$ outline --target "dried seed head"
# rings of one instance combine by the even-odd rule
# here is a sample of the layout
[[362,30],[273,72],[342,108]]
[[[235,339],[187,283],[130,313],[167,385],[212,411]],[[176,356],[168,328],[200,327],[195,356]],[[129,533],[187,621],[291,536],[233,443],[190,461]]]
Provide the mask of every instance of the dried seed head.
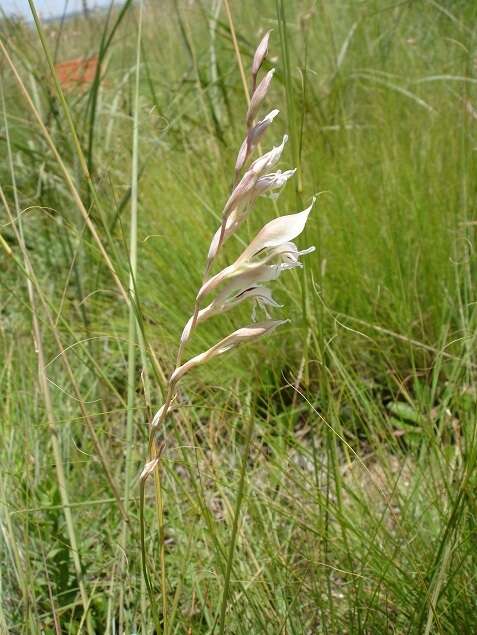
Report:
[[158,457],[157,457],[146,463],[140,475],[140,479],[141,481],[145,481],[154,471],[159,463],[160,458]]

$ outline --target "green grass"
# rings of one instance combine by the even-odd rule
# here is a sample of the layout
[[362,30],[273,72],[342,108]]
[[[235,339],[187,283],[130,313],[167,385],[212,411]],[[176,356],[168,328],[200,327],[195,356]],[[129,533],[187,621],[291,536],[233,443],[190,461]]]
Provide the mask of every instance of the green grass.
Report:
[[[160,480],[165,512],[165,598],[152,478],[145,485],[145,546],[153,601],[141,573],[139,478],[147,454],[148,422],[162,402],[165,379],[173,368],[179,335],[192,309],[210,241],[233,178],[233,166],[244,132],[246,102],[225,11],[216,2],[170,2],[145,4],[142,37],[138,38],[139,11],[132,5],[108,15],[39,26],[53,61],[99,53],[105,79],[84,92],[57,93],[36,28],[2,19],[0,39],[33,103],[28,103],[1,49],[0,81],[5,100],[0,119],[0,263],[0,389],[1,399],[0,536],[0,633],[61,633],[282,633],[473,633],[477,631],[476,465],[477,461],[476,290],[477,7],[471,2],[297,1],[229,2],[245,71],[263,30],[273,28],[269,63],[278,69],[266,104],[282,111],[261,145],[266,150],[287,130],[291,138],[280,167],[300,168],[276,204],[261,199],[241,236],[245,238],[279,212],[299,210],[317,192],[319,197],[299,246],[317,245],[302,271],[281,278],[275,292],[291,322],[267,339],[224,356],[189,375],[181,384],[181,406],[166,422]],[[188,354],[198,353],[250,319],[248,306],[199,327]],[[240,249],[240,241],[230,241],[229,257]]]

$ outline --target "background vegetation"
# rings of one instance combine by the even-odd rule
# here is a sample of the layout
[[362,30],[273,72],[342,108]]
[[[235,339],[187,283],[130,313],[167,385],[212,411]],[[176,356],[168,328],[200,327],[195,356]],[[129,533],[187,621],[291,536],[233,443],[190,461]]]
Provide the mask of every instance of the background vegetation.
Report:
[[[230,1],[232,19],[245,69],[264,30],[272,28],[270,63],[278,68],[267,103],[282,110],[263,144],[268,148],[287,130],[291,137],[281,166],[299,168],[278,201],[279,210],[299,210],[317,191],[321,194],[301,244],[318,246],[303,270],[281,279],[278,293],[292,322],[256,346],[246,347],[190,375],[181,387],[181,405],[163,432],[167,445],[161,465],[166,519],[166,615],[161,597],[159,543],[151,488],[146,491],[146,546],[155,602],[151,603],[141,572],[137,479],[145,459],[148,421],[162,401],[161,388],[172,367],[179,335],[192,306],[210,239],[230,187],[236,153],[244,133],[245,97],[224,4],[219,0],[146,2],[140,39],[138,7],[128,3],[110,13],[33,26],[3,18],[0,23],[0,185],[1,281],[0,318],[1,467],[0,472],[0,631],[7,633],[169,633],[219,633],[222,606],[226,633],[473,633],[477,632],[476,435],[476,281],[477,4],[463,0]],[[57,91],[44,45],[54,61],[98,54],[101,74],[85,87]],[[249,307],[200,329],[191,353],[198,352],[249,320]],[[273,203],[262,199],[245,233],[277,214]],[[229,549],[239,495],[243,496],[233,563]],[[136,303],[126,304],[132,270]],[[223,584],[230,566],[230,588]]]

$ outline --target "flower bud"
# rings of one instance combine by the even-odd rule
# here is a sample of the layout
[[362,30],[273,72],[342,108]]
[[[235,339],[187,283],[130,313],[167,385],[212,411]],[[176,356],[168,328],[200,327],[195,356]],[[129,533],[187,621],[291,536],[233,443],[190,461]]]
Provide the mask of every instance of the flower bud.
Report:
[[255,52],[252,64],[252,74],[253,78],[255,78],[263,63],[268,53],[268,47],[271,30],[269,30],[264,36],[260,42]]

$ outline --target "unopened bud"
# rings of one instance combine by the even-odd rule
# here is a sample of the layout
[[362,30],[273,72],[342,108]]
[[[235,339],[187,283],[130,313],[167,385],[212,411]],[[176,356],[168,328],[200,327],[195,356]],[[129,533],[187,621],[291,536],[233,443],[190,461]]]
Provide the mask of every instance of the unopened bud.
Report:
[[255,52],[252,65],[252,76],[255,77],[260,69],[268,53],[268,49],[269,39],[271,31],[268,31],[264,36],[260,42]]

